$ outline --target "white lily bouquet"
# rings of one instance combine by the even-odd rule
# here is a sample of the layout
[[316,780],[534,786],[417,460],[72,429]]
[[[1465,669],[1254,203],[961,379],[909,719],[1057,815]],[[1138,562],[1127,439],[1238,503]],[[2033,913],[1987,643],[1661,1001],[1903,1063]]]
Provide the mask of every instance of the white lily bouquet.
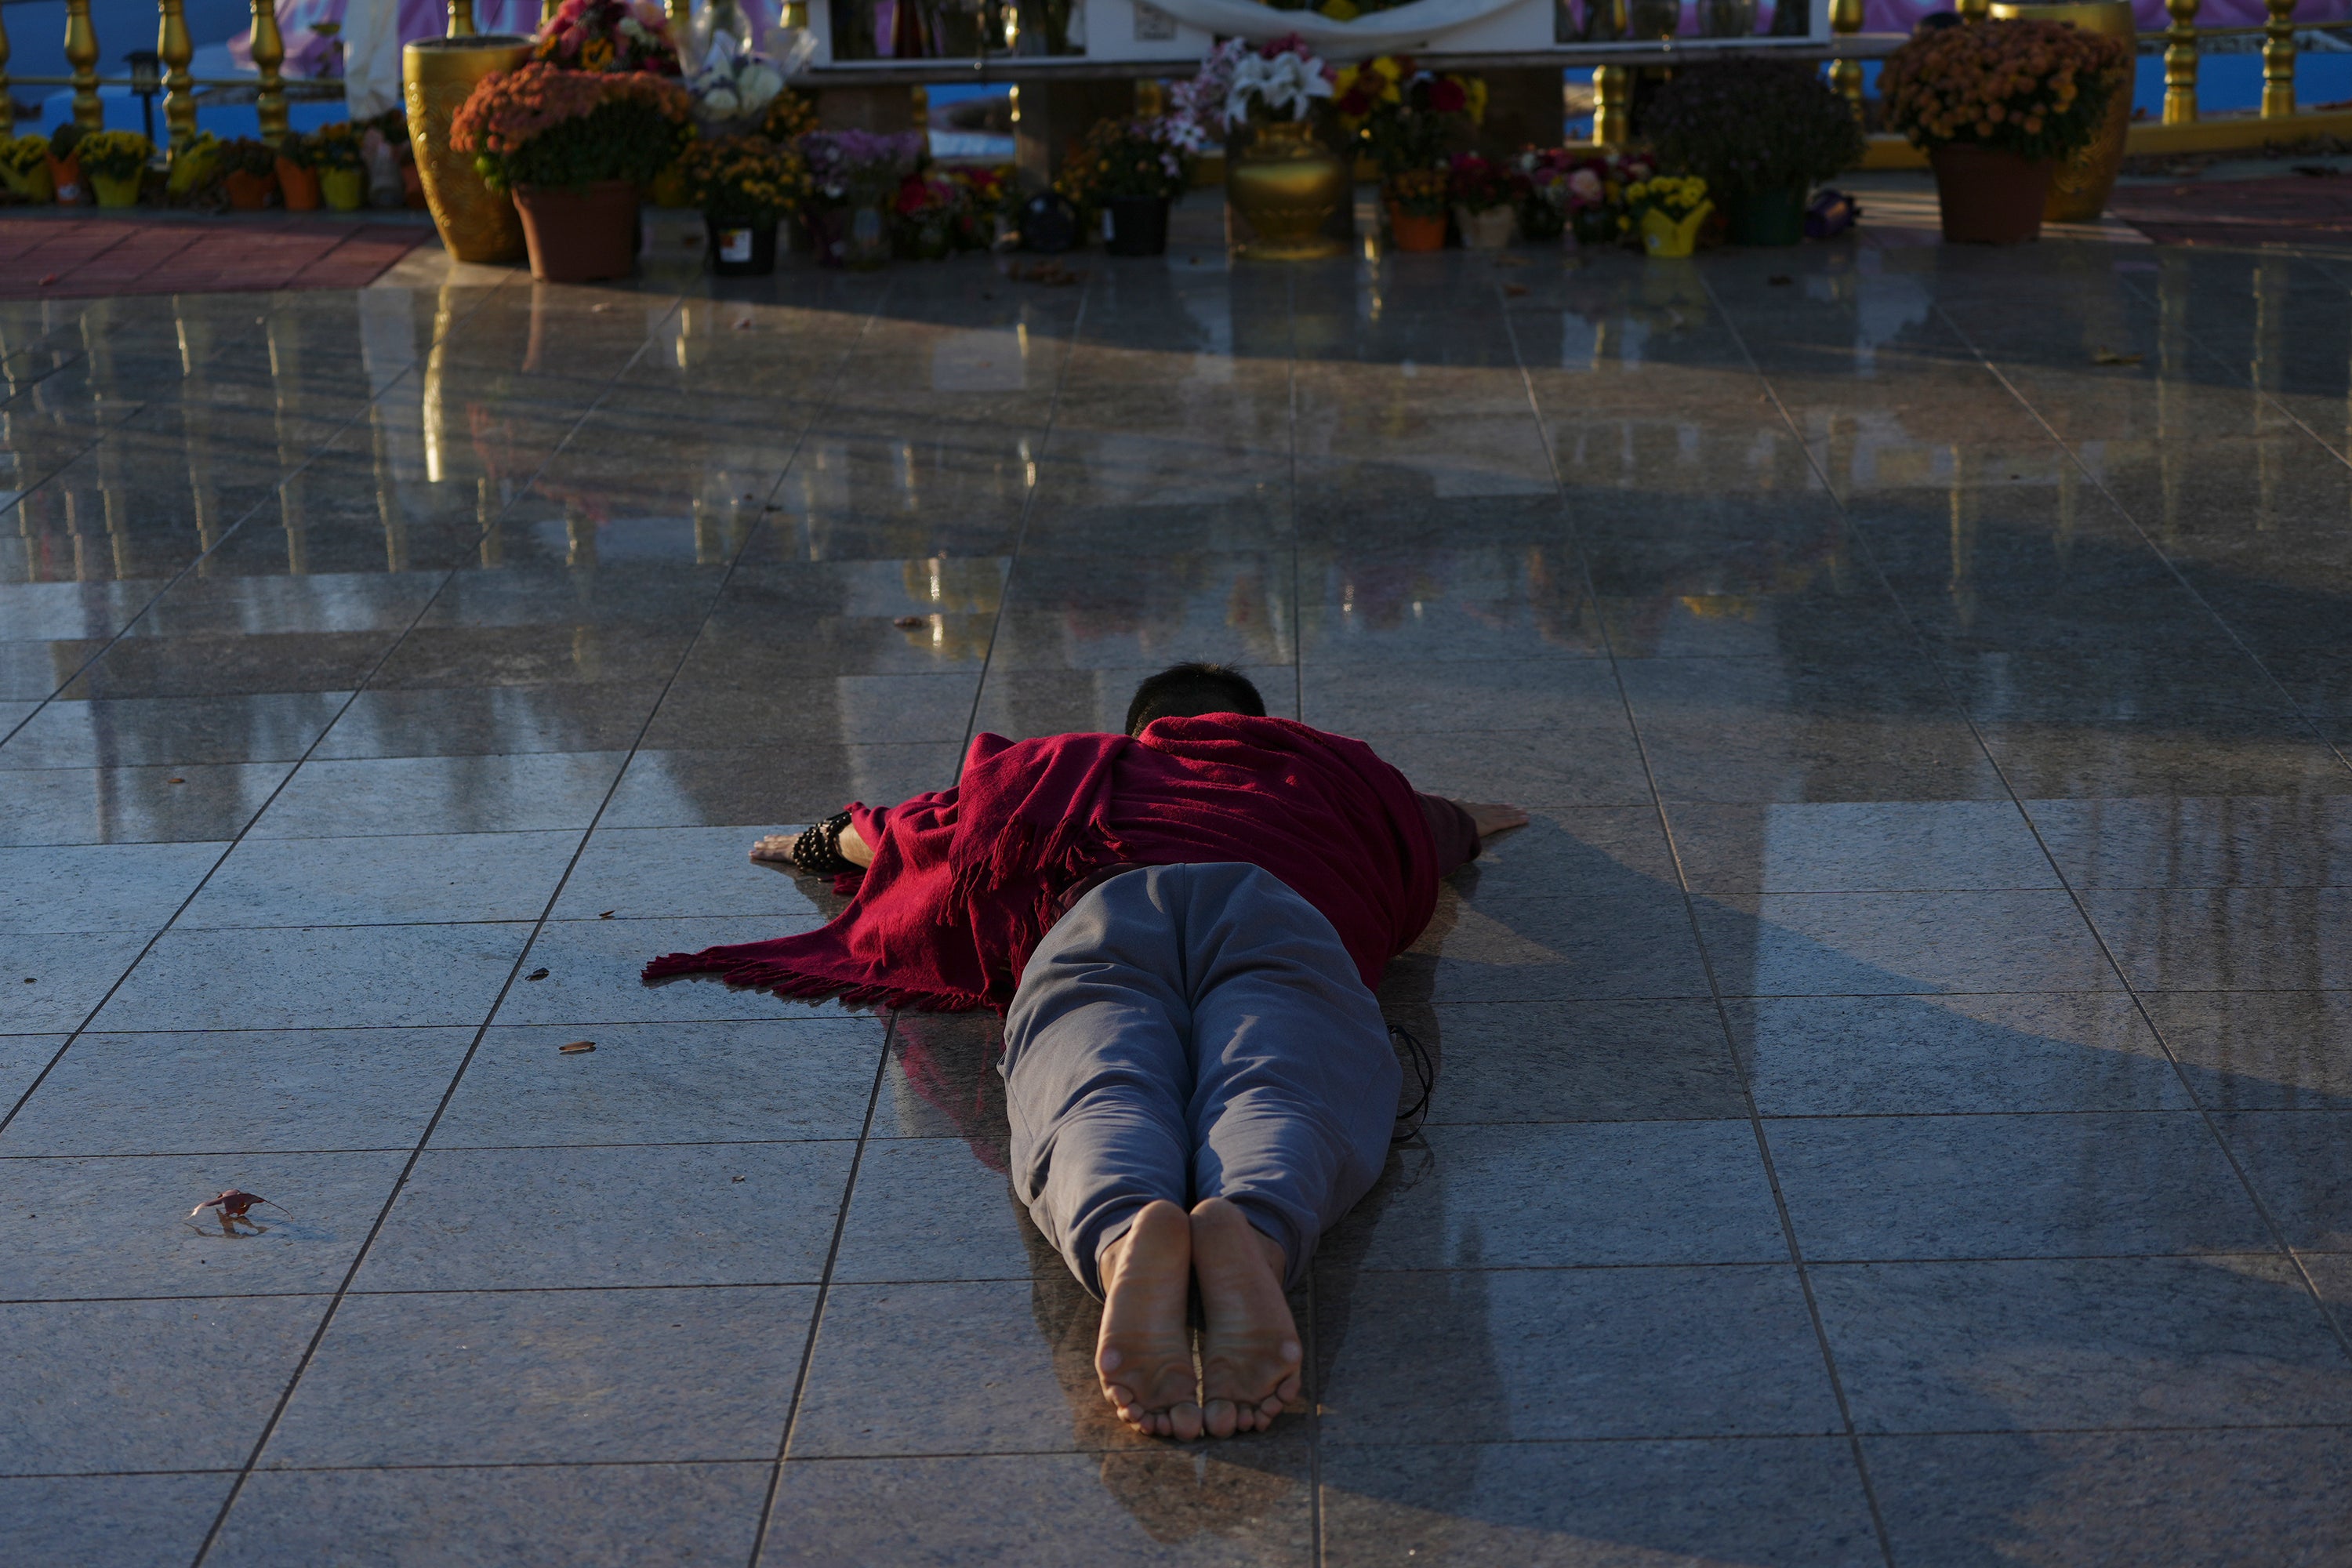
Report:
[[785,70],[776,60],[747,47],[735,34],[721,31],[712,37],[703,53],[701,66],[688,81],[697,120],[713,135],[739,133],[756,127],[785,83]]
[[1334,95],[1334,69],[1311,52],[1304,41],[1294,34],[1272,41],[1234,61],[1227,91],[1225,113],[1232,121],[1303,121],[1312,115],[1318,100],[1328,100]]

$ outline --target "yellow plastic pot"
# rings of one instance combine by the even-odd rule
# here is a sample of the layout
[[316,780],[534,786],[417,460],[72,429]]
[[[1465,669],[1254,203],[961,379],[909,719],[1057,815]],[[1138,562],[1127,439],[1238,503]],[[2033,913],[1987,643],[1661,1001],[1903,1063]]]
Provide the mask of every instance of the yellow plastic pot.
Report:
[[1713,208],[1713,202],[1706,201],[1678,221],[1654,207],[1643,213],[1640,226],[1645,252],[1651,257],[1664,258],[1689,258],[1693,253],[1700,227]]
[[11,192],[31,203],[46,205],[55,202],[55,191],[47,160],[22,172],[0,167],[0,177]]
[[366,174],[364,169],[338,167],[319,170],[319,182],[322,197],[327,208],[341,212],[359,211],[364,204],[366,193]]
[[219,151],[218,141],[206,135],[200,137],[172,155],[167,188],[172,195],[185,195],[210,184],[217,172]]
[[121,177],[92,173],[89,177],[96,192],[98,205],[104,208],[129,208],[138,204],[141,184],[141,174],[134,173]]

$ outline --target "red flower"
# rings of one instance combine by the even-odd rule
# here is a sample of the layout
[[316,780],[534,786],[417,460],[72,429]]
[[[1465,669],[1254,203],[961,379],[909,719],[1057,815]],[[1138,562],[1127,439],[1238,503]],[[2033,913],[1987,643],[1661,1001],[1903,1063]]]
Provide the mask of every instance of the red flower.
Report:
[[1434,111],[1442,113],[1460,112],[1466,107],[1466,93],[1458,79],[1449,76],[1437,78],[1430,86],[1430,107]]

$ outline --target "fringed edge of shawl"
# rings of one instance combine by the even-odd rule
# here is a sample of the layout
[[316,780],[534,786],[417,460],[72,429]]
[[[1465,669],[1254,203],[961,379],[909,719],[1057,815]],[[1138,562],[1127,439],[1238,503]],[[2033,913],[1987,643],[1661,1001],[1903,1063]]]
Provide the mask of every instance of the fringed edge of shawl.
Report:
[[978,1011],[991,1006],[987,997],[958,992],[936,992],[875,984],[846,984],[767,959],[718,956],[721,949],[705,952],[672,953],[651,960],[643,969],[640,979],[646,984],[688,974],[715,974],[730,985],[766,990],[789,998],[814,1001],[835,1000],[847,1005],[949,1012]]
[[[1091,820],[1071,819],[1056,825],[1040,847],[1038,831],[1034,824],[1017,819],[1009,824],[990,847],[987,854],[955,868],[936,922],[942,925],[968,924],[974,902],[1019,877],[1041,875],[1049,890],[1084,875],[1107,861],[1118,858],[1122,852],[1108,830]],[[1053,896],[1050,890],[1045,894],[1040,907],[1050,907]]]

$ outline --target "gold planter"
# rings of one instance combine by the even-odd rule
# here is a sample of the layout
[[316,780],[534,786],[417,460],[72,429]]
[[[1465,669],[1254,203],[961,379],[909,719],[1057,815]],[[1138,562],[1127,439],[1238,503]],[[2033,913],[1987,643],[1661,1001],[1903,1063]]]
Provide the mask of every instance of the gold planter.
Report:
[[449,143],[450,121],[480,80],[515,68],[531,58],[531,39],[511,36],[480,35],[422,40],[407,44],[404,50],[404,90],[414,153],[428,205],[445,247],[455,260],[509,264],[524,258],[525,242],[520,222],[509,197],[489,190],[473,165],[472,155],[453,151]]
[[[2095,220],[2102,213],[2119,174],[2131,119],[2132,83],[2128,74],[2111,101],[2104,127],[2096,138],[2053,169],[2043,214],[2046,222],[2080,222]],[[2081,3],[2026,4],[1996,0],[1989,13],[1994,19],[2050,21],[2072,25],[2088,32],[2116,37],[2130,46],[2137,35],[2130,0],[2084,0]]]
[[1322,233],[1326,222],[1350,195],[1349,170],[1305,122],[1275,122],[1256,126],[1251,144],[1229,161],[1226,182],[1229,204],[1244,220],[1253,237],[1241,250],[1250,258],[1274,260],[1318,259],[1341,254],[1346,247]]

